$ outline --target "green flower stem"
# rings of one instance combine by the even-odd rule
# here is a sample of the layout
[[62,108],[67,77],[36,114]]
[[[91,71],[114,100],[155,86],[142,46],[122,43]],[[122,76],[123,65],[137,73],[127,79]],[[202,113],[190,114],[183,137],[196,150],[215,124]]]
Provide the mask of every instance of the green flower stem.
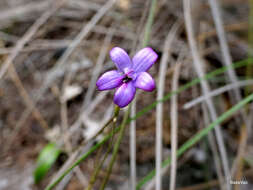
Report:
[[[251,94],[238,103],[230,109],[224,113],[219,117],[212,123],[209,126],[205,128],[200,131],[186,142],[178,149],[177,153],[177,157],[181,156],[181,155],[198,142],[210,132],[216,126],[221,123],[228,118],[233,114],[251,101],[253,100],[253,94]],[[140,181],[136,187],[137,190],[138,190],[155,176],[155,170],[152,170],[150,173],[141,180]],[[170,165],[171,161],[170,157],[163,162],[162,167],[168,166]]]
[[98,175],[101,168],[104,162],[107,157],[108,154],[110,150],[110,147],[108,147],[107,151],[104,156],[101,162],[99,159],[101,151],[102,153],[102,147],[104,146],[101,146],[98,151],[97,155],[95,156],[97,157],[95,162],[94,165],[96,166],[93,173],[92,174],[91,178],[90,178],[88,186],[85,188],[83,189],[87,190],[91,190],[92,189],[97,178],[97,174]]
[[[92,153],[102,145],[110,139],[117,130],[114,130],[106,136],[105,137],[105,138],[100,141],[95,145],[93,146],[85,153],[69,168],[59,177],[52,183],[48,185],[45,189],[46,190],[51,190],[74,168],[77,166],[84,160]],[[111,122],[116,121],[119,113],[120,108],[117,106],[115,106],[114,114],[112,118],[110,119],[109,120],[95,136],[94,138],[100,134],[104,129],[104,128],[108,126]]]
[[113,151],[112,157],[110,161],[108,169],[106,173],[106,176],[102,183],[102,184],[99,189],[100,190],[104,190],[105,187],[108,181],[114,164],[116,159],[120,144],[123,138],[127,122],[128,116],[129,118],[130,107],[131,106],[129,106],[127,111],[125,112],[124,117],[122,124],[122,125],[119,130],[119,136],[115,144]]
[[[110,163],[108,169],[106,177],[103,182],[100,188],[100,190],[103,190],[105,187],[108,181],[116,158],[121,140],[122,140],[125,129],[126,123],[130,123],[128,119],[131,105],[130,105],[127,111],[128,112],[125,112],[123,121],[121,126],[119,130],[120,133],[115,146],[114,145],[113,155]],[[157,5],[157,0],[152,0],[152,2],[149,13],[147,23],[145,27],[144,38],[142,45],[142,47],[144,47],[148,44],[150,36],[151,29],[153,22],[155,13],[156,3]],[[114,134],[114,131],[113,132]]]
[[98,132],[93,138],[93,139],[97,137],[97,136],[103,132],[103,130],[113,122],[116,121],[119,114],[120,107],[119,107],[116,105],[114,109],[114,114],[106,123]]
[[[171,92],[164,96],[162,100],[156,101],[151,104],[147,106],[137,113],[135,117],[129,118],[127,121],[127,125],[131,120],[135,120],[144,114],[151,110],[159,103],[169,100],[170,98],[173,94],[177,94],[182,92],[197,84],[202,80],[208,80],[227,71],[228,68],[226,66],[218,69],[207,74],[202,78],[196,78],[191,81],[188,83],[180,87],[177,91]],[[51,184],[45,188],[47,189],[45,190],[50,190],[58,184],[69,172],[83,161],[91,154],[97,149],[111,138],[113,133],[112,132],[106,136],[100,141],[97,144],[92,147],[85,153],[69,168],[58,178]],[[231,66],[236,69],[240,68],[249,64],[253,65],[253,58],[249,58],[235,63]],[[120,126],[115,129],[114,132],[117,133],[122,126],[121,124]],[[111,119],[111,123],[113,119],[114,118]]]
[[117,106],[115,106],[114,117],[113,121],[112,134],[111,141],[110,139],[109,145],[105,154],[103,158],[100,162],[101,163],[98,163],[96,168],[95,169],[95,170],[92,175],[88,185],[86,189],[85,187],[85,190],[91,190],[93,187],[99,173],[103,165],[103,164],[107,157],[112,147],[113,143],[114,136],[115,132],[116,123],[120,108]]

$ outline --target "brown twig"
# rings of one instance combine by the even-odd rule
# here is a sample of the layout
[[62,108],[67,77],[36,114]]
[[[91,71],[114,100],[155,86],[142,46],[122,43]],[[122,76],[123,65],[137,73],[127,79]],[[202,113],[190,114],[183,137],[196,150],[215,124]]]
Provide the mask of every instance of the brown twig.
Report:
[[14,48],[12,52],[7,58],[4,62],[2,68],[1,66],[0,75],[0,81],[1,79],[7,71],[9,67],[14,60],[25,45],[34,35],[39,28],[55,13],[57,9],[61,7],[65,0],[59,0],[57,1],[53,1],[52,0],[53,4],[52,8],[43,13],[39,18],[28,30],[24,35],[17,43]]

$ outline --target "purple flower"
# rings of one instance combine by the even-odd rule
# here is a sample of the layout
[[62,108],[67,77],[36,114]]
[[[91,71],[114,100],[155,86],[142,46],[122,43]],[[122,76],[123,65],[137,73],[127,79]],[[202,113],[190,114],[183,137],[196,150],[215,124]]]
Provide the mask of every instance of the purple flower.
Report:
[[121,108],[126,106],[132,101],[134,97],[136,92],[136,88],[139,88],[145,91],[153,91],[155,88],[155,82],[151,76],[147,72],[156,61],[158,56],[151,48],[147,47],[142,49],[138,52],[135,55],[131,60],[127,53],[123,49],[118,47],[114,47],[110,52],[110,56],[112,60],[115,64],[118,70],[112,70],[105,73],[99,78],[96,84],[99,90],[108,90],[112,89],[117,88],[114,97],[114,103],[121,107]]

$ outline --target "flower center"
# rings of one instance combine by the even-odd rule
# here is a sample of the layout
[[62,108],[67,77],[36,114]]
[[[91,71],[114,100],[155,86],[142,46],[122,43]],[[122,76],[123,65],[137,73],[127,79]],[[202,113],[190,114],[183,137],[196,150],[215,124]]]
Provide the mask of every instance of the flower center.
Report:
[[133,79],[131,78],[126,75],[123,79],[123,83],[127,83],[131,81]]

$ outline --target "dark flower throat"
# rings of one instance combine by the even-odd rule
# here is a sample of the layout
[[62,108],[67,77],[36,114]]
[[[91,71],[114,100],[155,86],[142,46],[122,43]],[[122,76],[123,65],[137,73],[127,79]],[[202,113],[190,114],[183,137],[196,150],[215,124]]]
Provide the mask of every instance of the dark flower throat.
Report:
[[123,83],[127,83],[131,81],[133,79],[127,76],[123,79]]

